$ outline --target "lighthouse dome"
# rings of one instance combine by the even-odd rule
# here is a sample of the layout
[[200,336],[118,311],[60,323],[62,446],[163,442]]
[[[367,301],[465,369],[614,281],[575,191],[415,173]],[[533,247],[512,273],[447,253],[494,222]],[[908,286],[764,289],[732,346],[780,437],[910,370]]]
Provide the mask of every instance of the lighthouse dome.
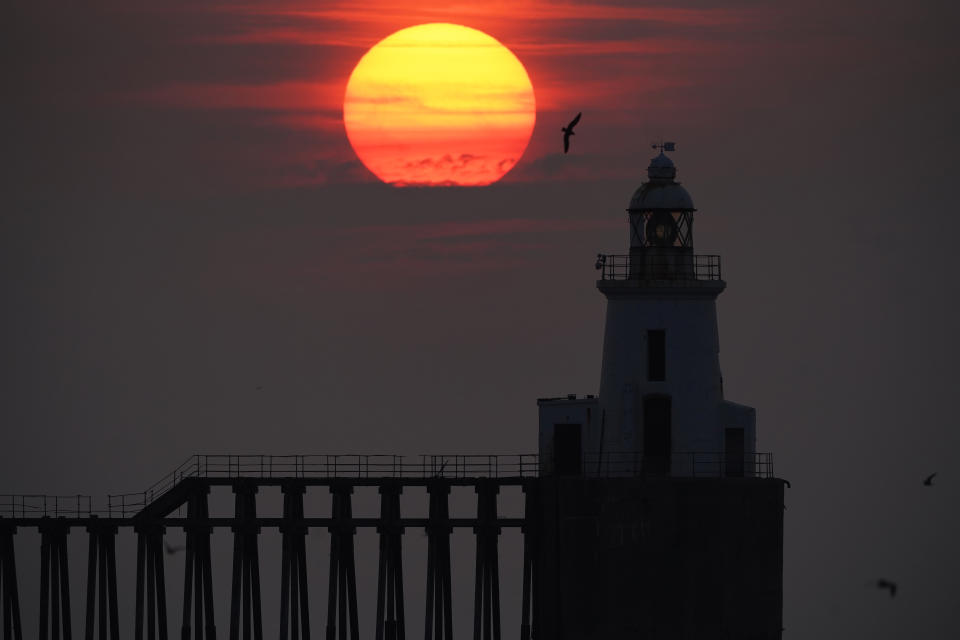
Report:
[[649,181],[642,184],[633,195],[627,211],[649,211],[654,210],[691,211],[695,210],[691,197],[684,187],[675,181],[676,168],[672,160],[661,152],[658,156],[652,159],[648,168],[648,175]]
[[661,151],[659,155],[652,159],[648,168],[648,177],[652,180],[660,179],[667,180],[673,180],[676,175],[676,169],[672,160]]

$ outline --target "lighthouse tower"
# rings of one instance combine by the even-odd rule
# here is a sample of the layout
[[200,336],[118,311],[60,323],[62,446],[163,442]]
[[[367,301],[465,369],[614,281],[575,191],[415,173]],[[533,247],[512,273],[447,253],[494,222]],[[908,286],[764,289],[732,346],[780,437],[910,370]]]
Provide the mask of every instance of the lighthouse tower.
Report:
[[720,367],[716,299],[726,286],[721,276],[719,255],[695,255],[693,227],[696,209],[686,188],[676,180],[676,165],[662,152],[673,147],[669,142],[649,164],[646,181],[635,191],[627,209],[629,221],[629,255],[600,256],[601,279],[596,286],[608,298],[599,399],[603,427],[596,454],[601,463],[633,472],[633,461],[638,453],[642,472],[650,474],[691,475],[745,475],[755,452],[755,409],[725,401]]
[[540,478],[525,489],[533,512],[538,572],[532,637],[562,640],[697,640],[715,638],[779,640],[782,628],[783,504],[785,482],[773,476],[771,454],[756,452],[755,410],[724,399],[720,367],[716,299],[725,290],[719,256],[694,253],[694,203],[667,154],[675,145],[665,142],[647,167],[647,178],[633,194],[628,207],[629,252],[597,256],[598,288],[607,301],[599,395],[569,396],[539,399]]
[[599,396],[540,399],[540,450],[542,467],[547,473],[599,475],[646,475],[739,477],[752,475],[757,469],[755,409],[725,400],[720,366],[716,298],[725,289],[719,255],[695,255],[693,241],[694,203],[687,189],[676,180],[677,168],[664,151],[673,151],[674,143],[664,143],[647,168],[647,178],[634,193],[628,205],[629,254],[599,255],[596,265],[601,277],[596,286],[607,299],[607,308]]

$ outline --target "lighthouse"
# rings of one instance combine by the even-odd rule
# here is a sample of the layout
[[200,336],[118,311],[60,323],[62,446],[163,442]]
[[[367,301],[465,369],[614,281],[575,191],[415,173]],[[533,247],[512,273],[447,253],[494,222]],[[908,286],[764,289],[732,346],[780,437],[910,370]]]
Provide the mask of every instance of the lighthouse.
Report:
[[627,209],[629,224],[629,254],[602,257],[598,290],[608,299],[599,397],[601,417],[605,427],[598,441],[597,457],[600,461],[632,470],[634,452],[640,452],[641,471],[650,474],[744,476],[755,453],[755,409],[724,400],[720,366],[716,300],[726,286],[721,277],[720,256],[694,254],[694,203],[686,188],[676,180],[677,170],[672,160],[661,150],[647,167],[647,178],[634,193]]
[[613,475],[750,476],[763,461],[756,456],[756,411],[752,408],[724,399],[719,353],[716,299],[725,288],[719,255],[694,254],[694,200],[677,178],[677,168],[665,152],[674,148],[673,143],[664,143],[647,168],[647,178],[634,193],[627,208],[629,251],[618,255],[599,254],[595,265],[601,276],[596,285],[607,301],[599,396],[540,399],[540,454],[547,472]]
[[537,511],[539,571],[534,637],[578,640],[632,638],[679,640],[710,638],[776,639],[781,637],[784,480],[773,477],[772,454],[757,452],[755,409],[724,399],[716,302],[725,288],[719,256],[694,253],[694,222],[699,213],[670,156],[674,143],[657,144],[643,180],[630,199],[626,210],[627,252],[597,255],[598,290],[607,300],[599,394],[539,398],[540,478],[533,493]]

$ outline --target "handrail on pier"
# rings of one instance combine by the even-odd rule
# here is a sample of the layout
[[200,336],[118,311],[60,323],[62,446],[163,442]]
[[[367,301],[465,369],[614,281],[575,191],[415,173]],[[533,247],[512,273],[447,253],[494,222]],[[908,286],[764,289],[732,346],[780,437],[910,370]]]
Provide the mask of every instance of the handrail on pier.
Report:
[[[423,454],[414,460],[391,454],[245,455],[195,454],[142,492],[108,494],[105,506],[98,506],[89,495],[54,496],[42,495],[0,495],[0,518],[28,519],[50,517],[85,518],[95,516],[111,518],[129,518],[139,513],[186,479],[228,480],[246,478],[253,480],[280,482],[290,479],[325,480],[343,479],[372,483],[394,479],[417,483],[441,478],[457,482],[469,482],[474,479],[493,478],[514,482],[554,474],[552,467],[542,467],[537,454],[481,455],[447,454]],[[579,474],[595,477],[621,477],[655,475],[698,478],[725,477],[773,478],[772,454],[748,452],[740,458],[731,458],[721,452],[672,452],[669,462],[650,460],[640,451],[630,452],[583,452]]]

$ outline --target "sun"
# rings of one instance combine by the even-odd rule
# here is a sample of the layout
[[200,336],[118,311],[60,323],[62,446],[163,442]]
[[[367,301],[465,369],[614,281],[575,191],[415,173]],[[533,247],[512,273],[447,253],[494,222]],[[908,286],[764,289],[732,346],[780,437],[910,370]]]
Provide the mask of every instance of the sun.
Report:
[[449,23],[430,23],[405,28],[379,41],[359,60],[347,83],[343,108],[344,125],[349,142],[362,163],[383,182],[398,185],[487,185],[500,179],[519,161],[529,142],[536,119],[535,97],[531,80],[519,59],[496,39],[476,29]]

